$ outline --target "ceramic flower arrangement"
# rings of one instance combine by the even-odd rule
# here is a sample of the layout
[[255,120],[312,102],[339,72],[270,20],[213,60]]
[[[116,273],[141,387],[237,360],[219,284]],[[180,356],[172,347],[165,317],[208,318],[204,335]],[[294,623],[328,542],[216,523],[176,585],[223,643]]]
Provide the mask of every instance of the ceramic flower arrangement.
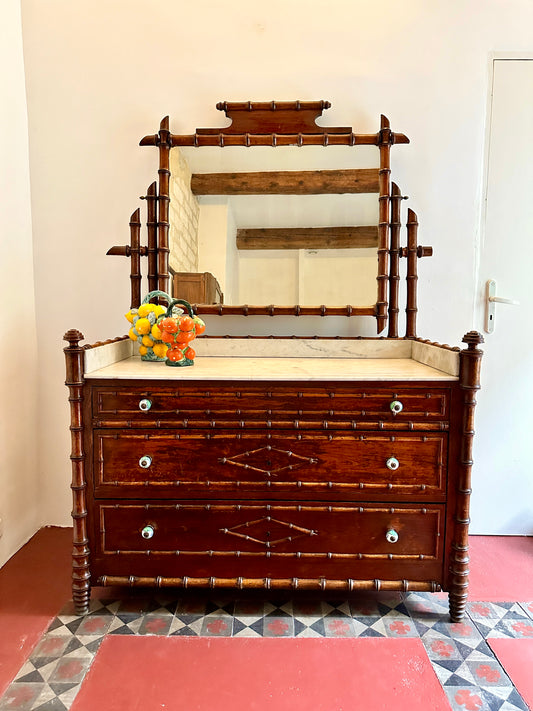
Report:
[[[192,365],[196,354],[190,343],[205,331],[205,324],[199,317],[195,316],[189,303],[185,300],[173,299],[165,292],[157,291],[151,291],[143,300],[142,304],[137,308],[132,308],[126,315],[127,320],[132,324],[128,334],[131,339],[139,343],[139,352],[143,360],[164,362],[171,366],[183,366]],[[168,308],[160,304],[152,304],[148,302],[155,297],[164,298],[168,304]],[[180,306],[184,307],[187,313]]]
[[[199,317],[194,315],[191,306],[187,301],[176,299],[171,302],[164,317],[160,317],[156,324],[161,335],[161,339],[168,347],[166,354],[166,364],[170,366],[185,366],[192,365],[196,354],[190,343],[198,336],[205,332],[205,324]],[[179,304],[183,305],[187,311],[187,315],[172,315],[173,307]]]

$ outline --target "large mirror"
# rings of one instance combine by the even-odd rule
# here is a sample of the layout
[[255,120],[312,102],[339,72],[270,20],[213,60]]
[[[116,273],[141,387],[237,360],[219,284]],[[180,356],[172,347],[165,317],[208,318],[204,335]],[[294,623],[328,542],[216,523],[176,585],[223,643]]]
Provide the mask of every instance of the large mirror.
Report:
[[194,303],[255,304],[346,305],[373,306],[377,300],[379,196],[378,174],[379,154],[375,146],[324,146],[232,147],[175,147],[170,152],[169,262],[175,296],[189,296]]
[[325,126],[318,122],[329,101],[293,102],[220,102],[217,106],[231,122],[223,128],[197,128],[193,134],[171,134],[169,116],[162,119],[158,133],[141,138],[141,145],[159,148],[158,180],[147,189],[146,245],[142,239],[141,210],[137,209],[130,218],[130,245],[113,246],[107,254],[130,257],[131,306],[140,304],[143,274],[141,257],[147,257],[147,291],[161,290],[193,303],[199,314],[293,316],[369,316],[376,319],[378,334],[389,324],[389,337],[398,336],[400,257],[407,257],[407,332],[413,335],[416,316],[416,258],[430,255],[432,249],[418,246],[416,213],[408,210],[407,247],[401,247],[401,192],[390,176],[390,147],[410,142],[404,134],[392,132],[388,119],[383,114],[377,134],[356,134],[351,127]]

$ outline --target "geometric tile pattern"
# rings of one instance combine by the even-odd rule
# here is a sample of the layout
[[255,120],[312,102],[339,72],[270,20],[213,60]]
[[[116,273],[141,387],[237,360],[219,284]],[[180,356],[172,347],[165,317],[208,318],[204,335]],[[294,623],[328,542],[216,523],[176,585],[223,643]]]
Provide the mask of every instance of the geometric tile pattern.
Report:
[[177,596],[132,590],[128,597],[117,600],[92,600],[88,616],[76,616],[71,602],[64,607],[53,621],[0,701],[0,711],[62,711],[69,709],[103,639],[108,635],[128,635],[268,637],[343,637],[420,638],[453,711],[527,711],[528,708],[485,641],[495,637],[519,638],[533,637],[533,602],[468,603],[464,623],[449,623],[447,596],[428,593],[382,593],[353,595],[348,599],[326,601],[310,596],[266,600],[258,594],[240,598],[205,595],[189,591]]

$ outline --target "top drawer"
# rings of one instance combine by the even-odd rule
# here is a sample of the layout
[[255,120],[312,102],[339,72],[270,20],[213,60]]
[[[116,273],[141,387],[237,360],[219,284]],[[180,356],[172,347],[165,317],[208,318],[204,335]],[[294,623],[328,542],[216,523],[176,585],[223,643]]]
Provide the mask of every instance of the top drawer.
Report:
[[125,386],[119,390],[115,387],[95,386],[92,391],[92,411],[94,426],[119,426],[191,428],[248,428],[252,427],[294,429],[319,428],[356,429],[360,422],[365,428],[410,429],[442,429],[449,417],[449,389],[441,387],[375,386],[336,384],[317,385],[301,384],[297,386],[262,383],[236,385],[163,387],[145,387]]

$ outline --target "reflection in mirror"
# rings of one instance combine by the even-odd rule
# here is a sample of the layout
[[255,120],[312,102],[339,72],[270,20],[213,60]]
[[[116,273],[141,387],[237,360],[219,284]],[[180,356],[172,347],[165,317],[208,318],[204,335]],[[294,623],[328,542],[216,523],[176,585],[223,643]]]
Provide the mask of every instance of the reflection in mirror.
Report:
[[[223,295],[224,304],[374,305],[377,293],[378,153],[374,146],[331,146],[326,150],[320,146],[256,148],[252,151],[245,147],[173,148],[170,153],[170,265],[172,272],[196,275],[193,280],[199,284],[198,291],[187,293],[195,303],[212,303]],[[184,277],[175,276],[173,280],[174,296],[182,297],[186,286]],[[366,169],[363,183],[349,171],[362,168]],[[207,282],[215,283],[219,286],[205,290]]]

